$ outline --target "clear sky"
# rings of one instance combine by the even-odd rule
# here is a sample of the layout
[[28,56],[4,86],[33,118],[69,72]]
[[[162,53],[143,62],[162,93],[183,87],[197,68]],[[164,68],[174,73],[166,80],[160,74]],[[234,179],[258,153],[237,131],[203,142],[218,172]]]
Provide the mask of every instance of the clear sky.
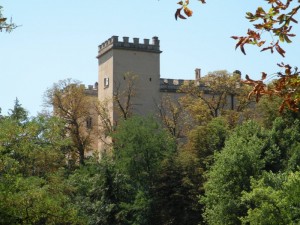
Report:
[[179,5],[175,4],[180,0],[84,0],[53,0],[49,1],[33,0],[1,0],[0,3],[4,8],[3,14],[7,17],[12,17],[14,22],[21,26],[11,33],[0,33],[0,106],[4,115],[13,106],[16,96],[32,117],[42,110],[43,93],[56,82],[63,79],[70,78],[78,80],[87,85],[97,82],[97,56],[98,45],[114,35],[130,37],[131,42],[133,37],[150,39],[154,36],[158,36],[160,40],[161,56],[161,78],[194,79],[194,68],[201,68],[202,75],[217,70],[225,70],[232,72],[237,69],[241,71],[243,75],[248,74],[254,78],[259,78],[262,70],[270,74],[279,70],[275,63],[284,62],[294,66],[299,65],[300,39],[300,27],[294,24],[294,33],[298,34],[291,45],[282,45],[287,52],[286,58],[267,52],[260,53],[260,49],[250,46],[246,48],[246,56],[234,48],[236,41],[230,38],[233,35],[245,35],[247,30],[251,26],[245,18],[245,12],[250,11],[254,12],[256,7],[263,4],[264,0],[230,0],[226,1],[214,0],[207,0],[207,4],[203,5],[196,0],[190,0],[190,6],[194,12],[193,16],[187,20],[174,20],[174,14]]

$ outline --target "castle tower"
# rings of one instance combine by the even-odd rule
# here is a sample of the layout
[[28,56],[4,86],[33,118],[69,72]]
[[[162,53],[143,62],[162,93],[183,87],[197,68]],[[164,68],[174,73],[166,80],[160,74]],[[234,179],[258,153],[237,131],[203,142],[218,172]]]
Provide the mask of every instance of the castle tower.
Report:
[[100,101],[105,100],[109,102],[109,110],[111,119],[115,124],[118,120],[119,115],[117,103],[113,100],[114,94],[118,93],[125,102],[126,98],[126,90],[128,87],[128,78],[125,74],[131,73],[129,74],[136,76],[134,83],[134,96],[131,100],[132,109],[133,113],[144,115],[154,113],[156,107],[154,102],[159,100],[160,86],[160,49],[158,37],[153,37],[151,44],[149,39],[144,39],[142,44],[140,43],[139,38],[133,38],[133,42],[130,42],[128,37],[123,37],[122,41],[119,40],[118,36],[113,36],[99,46],[98,57],[98,96]]

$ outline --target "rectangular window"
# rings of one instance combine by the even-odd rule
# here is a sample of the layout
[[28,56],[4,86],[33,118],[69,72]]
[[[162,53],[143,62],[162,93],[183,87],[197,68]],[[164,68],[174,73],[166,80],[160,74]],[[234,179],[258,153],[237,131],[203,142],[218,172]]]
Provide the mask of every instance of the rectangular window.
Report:
[[104,78],[104,88],[110,87],[109,86],[109,78]]

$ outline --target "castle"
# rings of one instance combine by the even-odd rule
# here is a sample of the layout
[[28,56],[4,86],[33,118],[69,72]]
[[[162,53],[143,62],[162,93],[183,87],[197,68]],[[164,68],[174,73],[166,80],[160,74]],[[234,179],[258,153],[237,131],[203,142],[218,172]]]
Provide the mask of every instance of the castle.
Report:
[[[151,113],[155,110],[156,104],[164,94],[171,93],[174,95],[180,95],[178,91],[181,85],[190,80],[174,79],[166,79],[160,77],[160,53],[163,53],[160,49],[160,42],[158,37],[153,37],[151,44],[149,39],[144,39],[142,44],[140,43],[139,38],[133,38],[133,42],[130,42],[128,37],[123,37],[123,41],[119,40],[118,36],[113,36],[98,46],[98,53],[97,57],[98,61],[98,82],[94,85],[88,85],[86,92],[87,94],[97,96],[100,101],[107,99],[112,99],[116,92],[122,93],[124,91],[126,80],[126,74],[136,75],[135,86],[134,86],[136,94],[132,104],[134,113],[145,115]],[[117,119],[118,115],[113,109],[115,104],[112,100],[109,105],[111,118],[114,122]],[[195,69],[195,80],[201,78],[200,69]]]
[[[85,92],[89,95],[97,96],[101,103],[106,100],[109,117],[112,122],[116,124],[121,112],[115,109],[121,107],[125,116],[125,110],[129,110],[135,114],[144,115],[153,114],[157,108],[157,104],[164,95],[171,95],[176,98],[183,94],[178,92],[180,86],[190,80],[185,80],[165,79],[160,77],[160,55],[162,52],[160,49],[160,42],[158,37],[153,37],[151,43],[149,39],[143,39],[142,44],[139,38],[133,38],[133,42],[130,42],[128,37],[124,37],[121,41],[117,36],[113,36],[98,46],[98,81],[95,86],[89,85]],[[201,79],[201,69],[195,69],[195,81]],[[130,97],[130,105],[127,104]]]

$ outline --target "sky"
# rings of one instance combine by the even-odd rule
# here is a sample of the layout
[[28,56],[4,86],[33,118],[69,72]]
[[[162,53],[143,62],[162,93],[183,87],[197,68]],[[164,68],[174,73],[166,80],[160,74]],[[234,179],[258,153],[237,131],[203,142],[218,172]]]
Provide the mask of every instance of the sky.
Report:
[[[218,70],[226,70],[231,73],[235,70],[241,70],[243,78],[246,74],[255,79],[259,79],[262,71],[268,74],[277,73],[280,69],[276,64],[282,62],[299,67],[300,35],[295,37],[292,44],[281,46],[287,51],[286,58],[282,57],[278,54],[272,54],[268,52],[262,52],[255,46],[246,46],[246,55],[235,49],[236,41],[229,37],[234,35],[243,36],[252,25],[245,19],[245,13],[249,11],[254,13],[257,6],[263,6],[264,0],[243,1],[239,0],[207,0],[207,4],[203,5],[198,0],[190,0],[190,8],[194,11],[193,16],[185,20],[175,20],[174,14],[179,5],[176,4],[178,0],[75,0],[53,0],[49,1],[33,0],[0,0],[4,16],[12,19],[19,27],[10,33],[0,32],[0,106],[4,115],[13,108],[16,97],[24,108],[28,110],[30,116],[34,116],[43,110],[43,96],[45,91],[60,80],[70,78],[80,81],[85,85],[94,84],[97,80],[98,65],[96,57],[99,45],[114,35],[119,36],[119,41],[124,36],[130,37],[130,43],[134,37],[142,39],[156,36],[160,39],[161,58],[160,65],[161,69],[160,73],[162,78],[185,79],[194,79],[194,68],[201,68],[201,75]],[[300,34],[300,27],[294,24],[294,34]],[[266,33],[268,41],[271,37]]]

